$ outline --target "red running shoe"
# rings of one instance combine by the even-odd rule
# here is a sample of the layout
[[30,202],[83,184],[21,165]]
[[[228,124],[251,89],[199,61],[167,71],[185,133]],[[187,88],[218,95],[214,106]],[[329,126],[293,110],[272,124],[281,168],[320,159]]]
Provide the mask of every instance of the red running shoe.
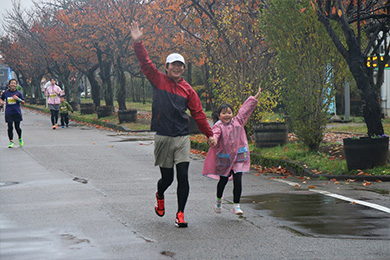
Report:
[[188,227],[188,223],[185,221],[184,220],[184,213],[181,211],[179,211],[176,215],[175,223],[176,227],[182,228],[184,227]]
[[156,193],[156,198],[155,211],[157,215],[161,217],[164,216],[165,212],[164,201],[164,199],[159,199],[157,195],[157,191]]

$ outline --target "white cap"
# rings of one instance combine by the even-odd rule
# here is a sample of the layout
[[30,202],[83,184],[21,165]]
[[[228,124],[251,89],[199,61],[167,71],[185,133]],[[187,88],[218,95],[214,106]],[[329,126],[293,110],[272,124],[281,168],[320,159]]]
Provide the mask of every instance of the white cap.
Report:
[[171,53],[173,54],[169,54],[166,59],[166,63],[172,63],[176,61],[183,62],[181,63],[185,64],[185,61],[183,56],[177,53]]

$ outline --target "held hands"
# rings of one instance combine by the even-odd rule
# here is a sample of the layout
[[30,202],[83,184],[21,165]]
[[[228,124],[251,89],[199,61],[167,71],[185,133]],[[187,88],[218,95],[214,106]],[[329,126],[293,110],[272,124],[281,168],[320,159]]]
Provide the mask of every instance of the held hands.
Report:
[[131,35],[135,43],[136,41],[137,43],[141,41],[143,34],[143,28],[140,29],[139,26],[138,22],[132,22],[130,26]]
[[209,137],[208,141],[207,142],[210,147],[215,147],[217,144],[217,140],[213,137]]

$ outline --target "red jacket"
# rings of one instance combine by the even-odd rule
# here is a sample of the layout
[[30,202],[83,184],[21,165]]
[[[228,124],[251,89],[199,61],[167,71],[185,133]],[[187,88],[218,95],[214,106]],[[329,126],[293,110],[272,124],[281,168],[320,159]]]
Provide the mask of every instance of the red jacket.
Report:
[[136,55],[140,63],[143,73],[152,84],[153,88],[152,119],[151,130],[156,131],[158,135],[173,136],[181,136],[189,134],[189,127],[190,121],[189,117],[186,113],[186,110],[189,109],[192,117],[196,122],[200,131],[208,137],[212,136],[213,133],[204,113],[202,107],[200,100],[197,94],[190,85],[184,79],[180,79],[178,83],[177,83],[166,75],[158,71],[151,61],[143,43],[141,42],[133,44]]

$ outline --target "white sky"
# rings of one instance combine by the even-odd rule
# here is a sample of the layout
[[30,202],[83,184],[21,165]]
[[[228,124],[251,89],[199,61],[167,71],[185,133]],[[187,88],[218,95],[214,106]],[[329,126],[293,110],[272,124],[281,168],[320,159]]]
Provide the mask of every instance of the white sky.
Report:
[[[4,31],[2,29],[3,22],[2,24],[3,16],[7,10],[11,10],[12,8],[12,4],[11,0],[0,0],[0,32]],[[32,7],[33,5],[33,4],[32,0],[15,0],[20,2],[22,9],[27,9]]]

